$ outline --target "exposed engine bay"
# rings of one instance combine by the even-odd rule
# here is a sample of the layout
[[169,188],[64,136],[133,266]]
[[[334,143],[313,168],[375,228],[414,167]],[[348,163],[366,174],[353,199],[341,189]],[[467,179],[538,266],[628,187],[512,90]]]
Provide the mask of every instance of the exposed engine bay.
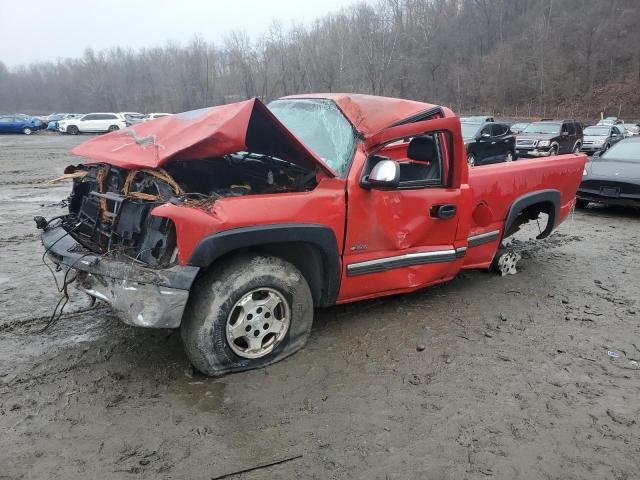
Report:
[[222,157],[192,161],[176,161],[167,163],[164,168],[128,170],[108,164],[81,165],[67,168],[64,176],[73,178],[73,190],[68,200],[69,212],[62,220],[64,227],[75,240],[90,250],[104,255],[123,256],[150,267],[166,267],[177,263],[176,232],[171,220],[149,214],[153,208],[168,202],[207,209],[218,200],[226,197],[312,190],[316,185],[316,172],[270,156],[241,152]]

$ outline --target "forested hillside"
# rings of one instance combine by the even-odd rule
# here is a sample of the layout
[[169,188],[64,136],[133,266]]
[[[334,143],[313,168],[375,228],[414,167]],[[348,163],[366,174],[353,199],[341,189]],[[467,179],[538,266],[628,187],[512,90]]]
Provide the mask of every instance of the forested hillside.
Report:
[[207,43],[197,36],[187,45],[170,44],[147,49],[114,48],[104,51],[87,50],[83,57],[9,68],[0,63],[0,111],[71,112],[135,110],[176,112],[257,96],[266,100],[289,94],[305,92],[361,92],[410,98],[444,104],[465,112],[476,110],[508,114],[531,115],[592,117],[603,107],[609,113],[640,117],[640,0],[385,0],[378,3],[359,3],[322,17],[306,26],[281,25],[274,21],[260,36],[240,31],[229,32],[224,43]]

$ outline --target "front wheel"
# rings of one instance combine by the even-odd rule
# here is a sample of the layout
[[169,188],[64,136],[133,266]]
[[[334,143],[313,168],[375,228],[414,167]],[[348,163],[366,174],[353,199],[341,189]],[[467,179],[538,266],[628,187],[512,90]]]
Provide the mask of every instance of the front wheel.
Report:
[[550,150],[550,156],[554,156],[558,155],[558,152],[559,150],[557,145],[553,145]]
[[22,133],[26,135],[31,135],[33,133],[32,129],[27,127],[22,130]]
[[506,155],[505,160],[506,162],[510,162],[514,161],[515,157],[515,155],[513,151],[508,151]]
[[71,135],[77,135],[79,132],[78,126],[72,125],[68,127],[67,128],[67,133]]
[[581,144],[580,143],[576,143],[575,147],[574,145],[573,153],[580,153],[581,148]]
[[259,368],[281,360],[303,347],[308,339],[313,319],[313,300],[307,281],[295,266],[277,257],[244,255],[215,266],[194,285],[181,325],[181,335],[186,352],[194,367],[206,375],[219,376],[227,373]]

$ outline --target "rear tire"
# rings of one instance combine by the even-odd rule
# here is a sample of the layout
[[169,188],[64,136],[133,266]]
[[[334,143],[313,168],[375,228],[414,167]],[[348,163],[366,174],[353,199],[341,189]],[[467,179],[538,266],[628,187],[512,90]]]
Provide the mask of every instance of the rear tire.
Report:
[[576,208],[579,209],[586,209],[588,205],[590,202],[586,200],[582,199],[576,199]]
[[79,130],[77,126],[72,125],[68,127],[67,128],[67,133],[71,135],[77,135],[79,132]]
[[306,344],[313,320],[313,300],[307,281],[298,269],[291,264],[277,257],[250,255],[244,255],[229,259],[214,267],[196,282],[193,288],[182,320],[181,334],[185,350],[195,368],[206,375],[219,376],[224,374],[263,367],[283,359],[300,349]]
[[116,131],[120,129],[119,126],[115,125],[112,125],[108,127],[108,132],[111,132]]

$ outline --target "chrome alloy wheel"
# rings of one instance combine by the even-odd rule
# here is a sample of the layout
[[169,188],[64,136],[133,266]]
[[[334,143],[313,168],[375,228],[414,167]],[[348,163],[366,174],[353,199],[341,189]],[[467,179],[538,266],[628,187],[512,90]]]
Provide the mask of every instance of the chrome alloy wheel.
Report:
[[250,291],[235,303],[227,319],[226,326],[226,334],[228,343],[233,352],[240,357],[255,359],[270,354],[274,349],[284,338],[289,328],[291,315],[289,304],[281,293],[272,288],[262,287]]

